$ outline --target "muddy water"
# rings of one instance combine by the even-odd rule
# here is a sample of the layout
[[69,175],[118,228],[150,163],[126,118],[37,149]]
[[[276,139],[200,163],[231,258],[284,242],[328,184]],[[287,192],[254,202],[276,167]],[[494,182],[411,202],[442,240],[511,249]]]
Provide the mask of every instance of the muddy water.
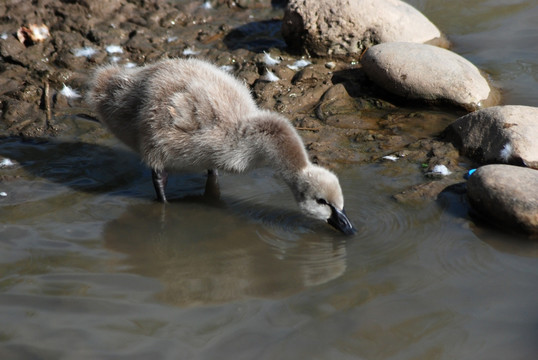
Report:
[[[1,171],[0,196],[0,358],[5,359],[149,359],[256,359],[535,359],[538,353],[538,245],[517,236],[490,229],[469,216],[465,199],[458,190],[442,192],[437,201],[405,205],[395,202],[390,196],[424,180],[418,164],[402,160],[344,167],[338,170],[346,197],[347,211],[360,231],[354,238],[344,238],[324,225],[305,219],[298,212],[287,188],[266,168],[243,175],[221,175],[221,199],[204,196],[205,174],[174,175],[169,186],[173,200],[167,207],[154,203],[149,171],[127,150],[106,134],[91,142],[84,136],[99,125],[75,118],[67,119],[75,136],[48,141],[24,142],[17,138],[0,139],[0,153],[19,163]],[[530,0],[510,7],[495,1],[414,1],[415,5],[451,36],[455,49],[488,71],[505,88],[506,102],[536,105],[536,27],[529,19],[536,18],[538,7]]]

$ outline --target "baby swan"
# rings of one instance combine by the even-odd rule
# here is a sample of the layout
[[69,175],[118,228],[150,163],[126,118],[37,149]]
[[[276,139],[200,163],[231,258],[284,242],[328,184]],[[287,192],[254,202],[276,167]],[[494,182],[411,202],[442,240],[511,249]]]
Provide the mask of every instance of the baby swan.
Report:
[[352,234],[356,231],[344,212],[344,201],[339,181],[333,173],[310,162],[301,139],[287,119],[278,113],[260,109],[255,103],[248,89],[233,76],[204,61],[195,59],[170,59],[139,68],[124,69],[114,65],[99,68],[93,76],[87,98],[88,102],[96,111],[99,118],[116,137],[140,154],[141,158],[152,170],[154,186],[159,200],[166,202],[165,189],[168,171],[194,171],[220,169],[229,172],[239,173],[257,167],[267,165],[275,169],[291,189],[301,210],[309,216],[325,221],[345,234]]

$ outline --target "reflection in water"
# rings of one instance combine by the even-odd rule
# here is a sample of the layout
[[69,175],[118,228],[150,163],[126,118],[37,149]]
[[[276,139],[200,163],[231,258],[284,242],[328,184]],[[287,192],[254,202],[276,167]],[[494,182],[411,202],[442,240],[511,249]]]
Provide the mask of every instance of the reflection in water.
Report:
[[[105,226],[104,233],[107,248],[127,254],[128,271],[159,279],[166,288],[158,297],[163,301],[182,306],[227,302],[252,297],[280,297],[299,292],[306,287],[322,284],[336,278],[344,273],[346,268],[346,250],[343,242],[327,241],[307,234],[299,239],[287,239],[270,230],[264,230],[255,222],[230,212],[222,202],[215,203],[201,196],[174,202],[166,205],[156,204],[133,205],[119,218],[110,222]],[[259,218],[269,220],[275,214],[265,213]]]
[[[175,200],[165,206],[153,202],[150,175],[135,157],[114,148],[88,144],[34,144],[5,141],[0,148],[22,165],[7,172],[13,179],[1,184],[10,196],[1,201],[0,240],[0,358],[152,358],[206,358],[326,359],[355,358],[378,359],[398,358],[437,359],[467,358],[469,353],[509,358],[511,354],[535,354],[537,277],[536,259],[501,252],[478,239],[469,220],[463,195],[447,191],[438,202],[409,207],[392,201],[390,196],[416,182],[416,164],[402,161],[349,168],[340,173],[347,207],[360,232],[354,238],[344,238],[325,225],[305,218],[297,209],[286,186],[265,169],[242,176],[220,176],[222,200],[186,195],[203,193],[205,178],[202,174],[172,176],[171,195]],[[505,244],[513,239],[502,235]]]
[[[219,203],[183,196],[203,192],[203,175],[172,177],[170,187],[175,200],[163,213],[161,205],[152,203],[151,176],[135,156],[119,148],[74,142],[23,143],[15,139],[0,139],[0,154],[19,161],[22,166],[1,170],[1,190],[8,194],[0,200],[0,359],[175,359],[179,358],[312,359],[534,359],[538,353],[538,269],[536,243],[486,227],[470,219],[464,195],[449,193],[435,204],[414,207],[391,203],[389,196],[423,180],[414,164],[402,159],[395,163],[353,167],[340,174],[350,217],[360,224],[357,236],[343,245],[329,229],[306,220],[296,210],[289,193],[272,176],[251,174],[247,177],[222,177],[223,200]],[[536,30],[537,1],[506,2],[483,0],[464,1],[410,0],[451,37],[455,50],[488,72],[504,87],[506,103],[536,105]],[[416,119],[414,137],[430,131],[431,119]],[[90,141],[96,141],[85,128],[81,133]],[[223,16],[217,10],[211,16]]]
[[[165,206],[151,202],[153,195],[149,174],[134,154],[122,149],[87,143],[66,141],[40,141],[22,142],[16,138],[2,139],[1,151],[22,165],[10,171],[15,176],[36,178],[29,182],[23,178],[6,183],[2,188],[10,195],[1,201],[10,222],[29,221],[32,217],[37,224],[47,222],[59,224],[50,235],[62,236],[66,229],[62,222],[76,222],[91,204],[95,205],[103,215],[118,213],[113,208],[127,206],[126,210],[120,218],[108,222],[103,233],[108,248],[130,255],[126,261],[136,273],[161,280],[167,286],[161,298],[172,303],[186,305],[226,302],[247,297],[275,297],[297,292],[305,287],[322,284],[343,274],[346,268],[344,245],[328,226],[309,220],[299,213],[288,192],[267,170],[262,169],[252,175],[254,182],[241,180],[249,177],[221,177],[226,195],[223,201],[201,196],[185,197],[185,194],[200,193],[203,188],[203,175],[179,175],[171,177],[171,193],[177,200]],[[70,227],[80,232],[85,223]]]
[[473,210],[468,201],[465,182],[451,186],[445,189],[438,197],[438,203],[449,213],[458,218],[460,223],[463,224],[468,221],[468,227],[478,239],[499,251],[510,254],[521,256],[538,258],[538,243],[534,237],[501,226],[497,227],[488,220],[482,217]]
[[[470,223],[470,228],[479,239],[491,246],[497,250],[508,254],[512,254],[520,256],[538,258],[538,243],[536,238],[531,238],[527,235],[516,233],[507,233],[507,230],[501,229],[492,229],[490,223],[484,223],[480,220],[476,220],[475,223]],[[509,242],[506,238],[510,238]]]

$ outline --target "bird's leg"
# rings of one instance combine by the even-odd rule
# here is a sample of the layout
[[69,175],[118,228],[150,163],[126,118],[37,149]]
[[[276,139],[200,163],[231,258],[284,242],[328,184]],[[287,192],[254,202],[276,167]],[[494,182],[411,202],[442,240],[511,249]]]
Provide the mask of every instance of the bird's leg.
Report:
[[168,176],[167,172],[164,170],[152,170],[152,178],[157,197],[157,201],[165,203],[167,202],[165,193],[166,183],[167,185]]
[[204,194],[205,197],[210,197],[215,199],[219,199],[220,197],[220,190],[218,182],[218,170],[216,169],[209,169],[208,172],[208,176],[206,182]]

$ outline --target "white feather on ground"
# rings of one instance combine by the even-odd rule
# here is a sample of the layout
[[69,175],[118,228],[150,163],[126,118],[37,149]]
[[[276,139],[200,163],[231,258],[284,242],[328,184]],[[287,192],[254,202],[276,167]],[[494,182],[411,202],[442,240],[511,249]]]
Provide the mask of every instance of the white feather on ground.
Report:
[[435,174],[439,174],[445,176],[450,175],[451,173],[451,171],[444,165],[435,165],[432,171]]
[[115,45],[110,45],[106,47],[106,50],[108,54],[114,54],[123,53],[123,48],[122,50],[121,46]]
[[97,52],[98,51],[91,47],[85,47],[83,48],[74,49],[73,51],[73,54],[77,57],[85,57],[89,58],[96,54]]
[[280,80],[281,79],[272,72],[268,70],[267,70],[266,74],[261,77],[261,79],[270,82],[275,82]]
[[294,64],[290,65],[288,65],[286,66],[292,70],[297,71],[307,66],[312,64],[310,61],[306,60],[297,60]]
[[500,152],[500,157],[503,161],[508,162],[511,157],[512,157],[513,149],[510,143],[506,143]]
[[64,84],[64,86],[60,92],[60,94],[64,96],[69,99],[73,99],[80,98],[81,96],[77,91],[68,86]]
[[264,56],[263,60],[265,64],[269,66],[273,66],[279,64],[280,62],[280,60],[274,58],[269,54],[265,52],[264,51]]

